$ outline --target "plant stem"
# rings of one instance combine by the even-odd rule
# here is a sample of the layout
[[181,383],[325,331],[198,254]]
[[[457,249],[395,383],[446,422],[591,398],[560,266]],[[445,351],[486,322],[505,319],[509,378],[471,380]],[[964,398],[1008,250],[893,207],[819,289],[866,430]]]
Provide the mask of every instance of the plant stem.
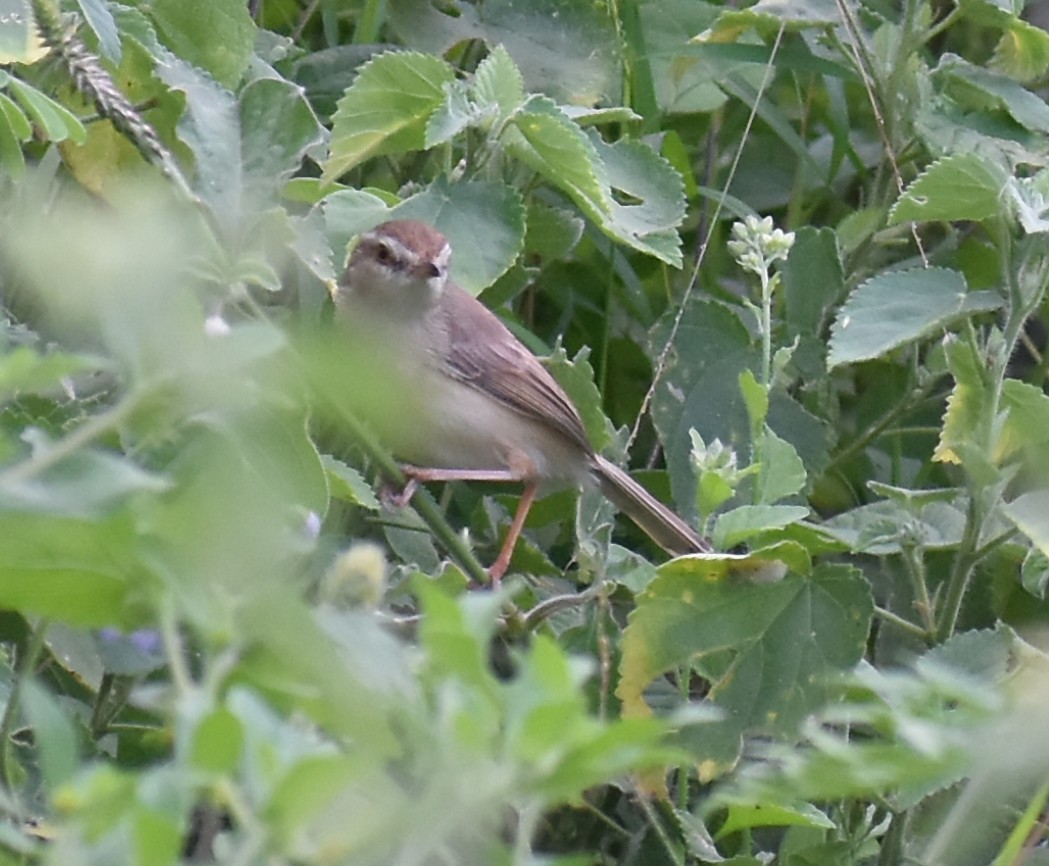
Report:
[[949,638],[955,630],[963,599],[978,559],[975,554],[976,546],[982,524],[982,509],[978,503],[979,496],[974,494],[970,498],[965,528],[950,573],[936,631],[936,641],[941,643]]
[[874,614],[883,620],[894,625],[912,635],[927,640],[930,633],[925,629],[896,614],[889,610],[875,605]]

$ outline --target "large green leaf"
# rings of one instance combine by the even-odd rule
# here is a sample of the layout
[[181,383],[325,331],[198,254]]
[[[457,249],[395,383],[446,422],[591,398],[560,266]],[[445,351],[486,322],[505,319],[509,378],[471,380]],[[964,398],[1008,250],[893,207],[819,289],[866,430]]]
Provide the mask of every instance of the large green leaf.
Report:
[[982,68],[951,54],[945,54],[933,72],[934,80],[941,84],[961,103],[970,107],[985,108],[988,102],[1005,111],[1019,124],[1026,129],[1042,133],[1049,132],[1049,106],[1039,97],[1011,78]]
[[609,14],[601,4],[582,3],[571,0],[534,0],[525,4],[514,0],[490,0],[477,4],[457,0],[436,4],[423,0],[391,0],[388,11],[390,25],[409,46],[442,56],[455,45],[467,40],[480,39],[495,51],[502,44],[520,69],[528,90],[544,92],[564,102],[585,105],[616,100],[617,88],[616,32]]
[[164,43],[183,60],[209,73],[217,82],[228,88],[235,88],[247,68],[253,52],[256,29],[246,6],[238,0],[151,0],[147,8]]
[[247,195],[251,196],[260,208],[273,204],[284,183],[291,174],[300,168],[306,153],[324,140],[324,132],[300,87],[281,79],[260,77],[245,86],[238,97],[240,119],[242,168]]
[[391,52],[375,58],[363,66],[339,103],[333,119],[329,158],[324,165],[325,178],[335,179],[371,156],[422,149],[425,145],[427,125],[430,117],[446,101],[446,88],[455,78],[453,68],[438,57],[410,52]]
[[595,133],[591,133],[591,140],[601,161],[612,192],[610,218],[598,221],[598,225],[608,234],[632,247],[677,267],[682,265],[681,243],[677,230],[685,215],[684,185],[681,176],[669,163],[646,144],[630,139],[621,139],[610,145]]
[[[646,715],[651,712],[642,696],[653,679],[669,671],[693,668],[710,681],[709,700],[728,714],[725,720],[712,726],[710,740],[752,732],[791,734],[807,715],[821,707],[833,690],[833,678],[862,659],[873,610],[869,584],[857,570],[844,565],[821,565],[808,579],[792,574],[775,583],[758,584],[706,579],[701,561],[686,557],[666,564],[641,594],[624,633],[620,683],[616,689],[627,715]],[[703,739],[692,741],[703,757]]]
[[933,163],[906,188],[890,211],[889,224],[911,221],[942,220],[946,221],[963,220],[977,221],[999,217],[1005,207],[1003,196],[1007,175],[999,165],[975,153],[960,153],[943,158]]
[[136,625],[144,611],[136,602],[148,599],[149,573],[138,557],[135,527],[125,510],[101,520],[79,520],[52,515],[40,516],[0,511],[0,529],[6,541],[0,548],[0,607],[88,626]]
[[898,347],[940,331],[961,317],[994,310],[1001,305],[1001,298],[994,292],[967,292],[964,277],[956,271],[940,268],[930,268],[909,271],[885,273],[870,279],[854,290],[839,311],[832,328],[828,364],[833,367],[876,358]]

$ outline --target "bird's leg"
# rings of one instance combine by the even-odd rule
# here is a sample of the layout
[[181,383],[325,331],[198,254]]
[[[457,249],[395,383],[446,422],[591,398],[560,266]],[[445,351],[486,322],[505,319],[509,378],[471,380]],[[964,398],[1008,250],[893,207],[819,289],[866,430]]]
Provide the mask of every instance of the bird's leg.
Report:
[[488,570],[493,586],[498,586],[501,579],[508,567],[518,539],[523,529],[525,521],[537,494],[538,486],[535,482],[529,482],[521,496],[517,509],[498,557]]
[[458,469],[405,465],[401,467],[408,482],[399,493],[384,493],[383,501],[400,508],[408,503],[420,483],[436,481],[526,482],[526,486],[498,557],[488,570],[492,583],[497,586],[508,568],[512,555],[528,514],[537,494],[538,484],[528,477],[528,473],[512,469],[490,470]]

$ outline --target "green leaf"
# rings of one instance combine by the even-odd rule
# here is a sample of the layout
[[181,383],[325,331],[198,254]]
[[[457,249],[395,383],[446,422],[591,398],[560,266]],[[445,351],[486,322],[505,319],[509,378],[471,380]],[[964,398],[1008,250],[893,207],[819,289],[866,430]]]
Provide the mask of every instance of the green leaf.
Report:
[[33,680],[28,680],[23,683],[22,701],[26,717],[33,734],[33,740],[39,766],[48,789],[53,795],[57,788],[73,776],[78,766],[78,744],[76,732],[69,714],[59,703],[58,699]]
[[[760,356],[752,344],[749,332],[736,313],[727,306],[696,297],[683,311],[677,330],[673,350],[669,355],[653,399],[653,420],[663,444],[675,502],[687,514],[694,506],[694,483],[691,468],[692,442],[689,430],[697,430],[704,442],[712,443],[716,438],[723,443],[748,442],[750,427],[738,382],[741,370],[760,366]],[[655,362],[663,348],[675,314],[669,313],[652,332],[649,354]]]
[[[146,492],[157,493],[169,489],[170,483],[160,476],[147,472],[125,457],[100,451],[80,450],[40,472],[19,477],[18,467],[0,476],[0,510],[11,511],[17,510],[34,513],[84,518],[105,515],[120,505],[128,496]],[[47,459],[51,444],[37,440],[34,444],[34,459]]]
[[453,68],[438,57],[412,52],[391,52],[379,56],[365,64],[338,104],[333,122],[329,158],[324,164],[324,177],[331,181],[372,156],[422,149],[425,145],[427,125],[431,116],[446,100],[446,88],[455,78]]
[[653,256],[676,267],[682,264],[681,243],[677,230],[685,215],[686,206],[683,180],[671,164],[645,143],[627,138],[608,144],[592,131],[590,137],[598,158],[604,163],[604,174],[611,189],[611,207],[609,218],[595,220],[605,233],[635,249]]
[[243,213],[243,164],[241,152],[241,132],[238,106],[233,94],[210,77],[179,57],[160,49],[161,54],[155,73],[170,89],[185,95],[185,109],[176,126],[179,139],[188,147],[194,158],[194,189],[209,206],[224,227],[231,229],[239,226]]
[[148,586],[147,573],[135,555],[136,538],[134,526],[126,513],[121,512],[103,520],[86,521],[50,516],[43,517],[0,512],[0,529],[6,541],[0,547],[0,607],[88,626],[135,625],[136,611],[128,602]]
[[244,745],[244,735],[239,719],[228,709],[220,707],[200,719],[192,733],[190,761],[196,769],[211,773],[230,773],[235,771],[240,760]]
[[232,89],[238,84],[250,61],[254,47],[256,29],[246,5],[236,0],[152,0],[147,9],[156,24],[158,33],[167,46],[182,59],[207,72],[224,87]]
[[483,106],[473,101],[466,85],[459,81],[451,81],[445,85],[446,98],[443,104],[436,108],[427,121],[422,149],[428,150],[440,144],[451,141],[455,136],[468,127],[481,124],[485,118],[494,114]]
[[88,25],[97,38],[102,55],[115,65],[119,65],[122,56],[119,32],[113,16],[103,0],[77,0],[78,5]]
[[938,220],[947,221],[964,220],[979,221],[999,217],[1003,211],[1003,191],[1007,176],[999,165],[976,153],[958,153],[935,161],[910,183],[890,210],[888,224],[892,225],[908,221],[923,221]]
[[4,93],[0,92],[0,162],[16,180],[24,174],[25,166],[25,157],[21,145],[32,137],[32,126],[22,109]]
[[523,247],[525,232],[525,210],[520,194],[512,187],[501,183],[478,181],[452,183],[441,177],[425,189],[402,202],[391,210],[388,218],[406,218],[419,219],[434,225],[447,236],[453,251],[451,262],[452,278],[474,296],[490,285],[511,267]]
[[1006,378],[1002,385],[1000,408],[1007,413],[995,449],[996,460],[1000,462],[1024,449],[1049,443],[1049,398],[1042,389],[1022,381]]
[[783,528],[806,518],[809,514],[809,508],[802,506],[778,505],[743,505],[718,516],[712,539],[715,546],[720,549],[730,549],[756,535],[766,532]]
[[500,117],[507,118],[525,101],[523,82],[520,72],[504,45],[497,45],[478,66],[475,72],[473,82],[473,92],[479,103],[498,107]]
[[730,801],[724,822],[719,829],[715,838],[721,839],[730,834],[756,827],[775,827],[798,826],[831,830],[838,826],[821,811],[809,803],[792,806],[773,802],[759,805],[742,802],[732,804]]
[[31,7],[30,0],[0,0],[0,64],[32,62],[39,39],[36,33],[35,19]]
[[1045,600],[1047,587],[1049,587],[1049,555],[1043,553],[1040,548],[1034,547],[1028,551],[1021,566],[1021,583],[1024,589],[1036,598]]
[[845,544],[855,552],[881,556],[902,552],[904,540],[912,546],[916,544],[926,551],[951,549],[959,544],[965,527],[965,501],[955,490],[951,502],[935,499],[908,507],[896,501],[882,501],[868,504],[834,516],[820,525],[821,532]]
[[1049,557],[1049,490],[1037,490],[1024,493],[1002,507],[1004,514],[1035,546],[1044,556]]
[[855,289],[841,308],[832,327],[828,364],[831,368],[878,357],[898,347],[940,331],[961,317],[997,309],[1001,304],[1001,298],[994,292],[967,292],[964,277],[956,271],[940,268],[930,268],[901,272],[890,272],[872,278]]
[[77,144],[83,144],[86,140],[86,130],[77,117],[61,105],[30,85],[11,76],[7,85],[26,112],[41,129],[44,136],[50,141],[59,142],[68,139]]
[[752,370],[746,369],[740,375],[739,379],[740,389],[751,425],[755,427],[763,427],[766,421],[769,407],[769,397],[767,389],[762,385],[758,383]]
[[723,11],[711,27],[695,37],[696,41],[709,42],[735,42],[746,30],[755,29],[766,38],[774,37],[781,26],[793,31],[811,28],[824,28],[839,23],[839,13],[832,0],[761,0],[746,9]]
[[564,389],[580,412],[589,439],[595,450],[600,452],[610,445],[614,435],[611,423],[604,413],[602,396],[595,382],[595,374],[589,359],[589,350],[583,347],[571,361],[563,348],[559,344],[543,363]]
[[761,466],[758,477],[756,494],[758,503],[768,505],[799,492],[804,488],[807,478],[805,467],[793,445],[775,434],[770,427],[766,426],[757,450],[761,457]]
[[617,33],[608,11],[600,4],[580,3],[575,0],[533,0],[525,4],[512,0],[486,0],[481,4],[452,0],[437,4],[424,0],[392,0],[387,9],[389,26],[407,45],[438,55],[444,55],[457,44],[479,39],[495,53],[503,48],[519,68],[528,91],[547,93],[562,102],[585,105],[615,101],[618,87]]
[[603,162],[598,157],[592,140],[560,111],[555,103],[544,97],[531,97],[515,115],[504,131],[502,141],[507,150],[550,182],[564,191],[598,224],[607,221],[612,204]]
[[[788,734],[830,697],[834,677],[862,659],[873,609],[869,586],[858,570],[842,565],[822,565],[808,578],[791,575],[776,583],[750,584],[705,579],[701,559],[687,556],[667,563],[638,599],[624,634],[620,682],[616,692],[629,716],[650,714],[642,693],[658,675],[689,665],[710,681],[708,700],[726,711],[727,719],[711,726],[709,744],[715,737],[754,731]],[[692,742],[702,755],[703,740]]]
[[[991,455],[983,453],[987,445],[983,431],[989,420],[993,396],[988,371],[975,346],[969,341],[951,337],[946,341],[944,347],[949,369],[956,382],[947,400],[947,407],[938,443],[933,454],[933,460],[959,464],[965,462],[969,471],[976,471],[978,463],[986,464]],[[994,471],[989,467],[984,466],[981,471]],[[970,461],[963,461],[963,455],[970,457]]]
[[373,511],[380,511],[380,504],[371,487],[360,472],[341,461],[328,455],[321,455],[321,461],[327,477],[332,497],[344,500]]
[[979,67],[951,54],[944,54],[933,73],[933,78],[963,105],[985,109],[989,105],[1003,110],[1025,129],[1042,133],[1049,132],[1049,106],[1039,97],[1011,78]]
[[795,240],[782,271],[785,318],[793,334],[819,335],[833,307],[844,294],[844,278],[838,242],[838,233],[831,229],[805,226],[795,232]]
[[23,394],[43,391],[59,387],[64,379],[77,373],[99,369],[103,364],[100,359],[60,352],[54,352],[44,355],[29,347],[21,346],[0,357],[0,403]]
[[247,84],[240,93],[238,100],[244,180],[249,195],[259,202],[254,209],[261,209],[274,203],[287,178],[299,169],[307,152],[324,140],[324,131],[299,87],[283,79],[259,78]]
[[1040,27],[1018,18],[1012,18],[996,46],[991,66],[997,71],[1015,80],[1026,83],[1034,82],[1044,76],[1049,67],[1049,34]]

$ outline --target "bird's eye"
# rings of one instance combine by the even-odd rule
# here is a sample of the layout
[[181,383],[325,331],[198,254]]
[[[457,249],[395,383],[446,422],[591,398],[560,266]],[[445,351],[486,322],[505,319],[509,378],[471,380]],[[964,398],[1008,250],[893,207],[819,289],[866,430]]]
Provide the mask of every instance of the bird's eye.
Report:
[[376,250],[376,258],[379,263],[387,264],[391,262],[393,257],[390,249],[385,243],[379,243]]
[[441,271],[436,265],[432,263],[428,263],[425,268],[427,278],[437,278],[441,275]]

